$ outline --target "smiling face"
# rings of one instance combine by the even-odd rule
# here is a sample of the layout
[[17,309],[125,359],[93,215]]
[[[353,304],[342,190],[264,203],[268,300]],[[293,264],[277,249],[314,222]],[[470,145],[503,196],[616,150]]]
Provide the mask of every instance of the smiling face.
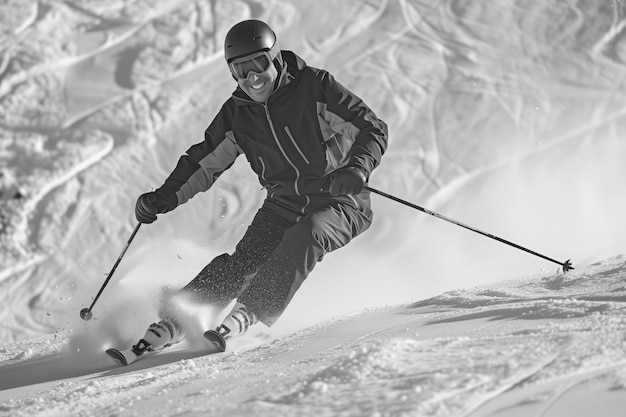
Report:
[[238,84],[243,91],[253,100],[256,102],[264,103],[267,99],[273,90],[278,74],[276,67],[272,64],[267,67],[267,69],[259,73],[251,71],[248,74],[247,78],[237,78]]

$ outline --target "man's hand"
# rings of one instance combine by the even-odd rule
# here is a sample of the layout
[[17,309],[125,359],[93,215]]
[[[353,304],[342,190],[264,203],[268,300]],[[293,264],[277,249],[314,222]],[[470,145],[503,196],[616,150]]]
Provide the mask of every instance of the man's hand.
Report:
[[366,181],[365,174],[360,169],[353,167],[347,167],[336,170],[331,177],[331,182],[329,190],[330,194],[334,196],[350,194],[359,194],[364,188]]
[[154,192],[144,193],[145,194],[140,195],[136,203],[135,212],[136,218],[139,222],[147,224],[154,222],[157,219],[156,215],[158,211],[156,206],[157,198],[156,194]]

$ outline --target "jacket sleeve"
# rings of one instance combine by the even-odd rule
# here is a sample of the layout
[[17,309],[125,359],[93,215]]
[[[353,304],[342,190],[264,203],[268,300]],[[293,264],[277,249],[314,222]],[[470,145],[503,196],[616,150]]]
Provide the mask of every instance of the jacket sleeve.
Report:
[[229,125],[223,108],[206,130],[203,141],[192,146],[187,150],[186,154],[181,156],[176,167],[156,193],[160,195],[168,202],[164,212],[170,211],[179,205],[185,203],[196,194],[207,190],[212,186],[219,176],[233,164],[238,155],[243,152],[237,144],[232,130]]
[[321,71],[323,94],[326,100],[327,111],[332,112],[341,119],[349,123],[355,128],[356,136],[349,153],[349,160],[347,166],[355,167],[361,169],[368,179],[374,169],[379,165],[388,143],[388,131],[386,123],[377,117],[375,113],[357,96],[341,84],[328,72]]

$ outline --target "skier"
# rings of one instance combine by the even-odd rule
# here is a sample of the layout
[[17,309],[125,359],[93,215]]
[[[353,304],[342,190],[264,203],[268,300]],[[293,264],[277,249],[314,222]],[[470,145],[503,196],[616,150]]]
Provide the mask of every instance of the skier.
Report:
[[[387,127],[363,101],[339,83],[327,71],[310,67],[295,52],[280,50],[275,33],[265,22],[248,19],[232,27],[225,37],[225,59],[238,86],[206,130],[203,141],[190,147],[161,187],[138,197],[135,212],[138,222],[151,223],[157,219],[157,214],[169,212],[201,192],[208,190],[243,152],[267,193],[267,197],[233,253],[217,256],[181,290],[198,302],[224,308],[236,299],[235,307],[216,330],[225,339],[245,333],[250,326],[260,321],[269,326],[277,320],[307,276],[324,255],[345,245],[368,228],[372,220],[369,192],[364,187],[387,147]],[[184,331],[174,317],[163,310],[159,322],[151,325],[135,348],[137,353],[174,343],[184,338]]]

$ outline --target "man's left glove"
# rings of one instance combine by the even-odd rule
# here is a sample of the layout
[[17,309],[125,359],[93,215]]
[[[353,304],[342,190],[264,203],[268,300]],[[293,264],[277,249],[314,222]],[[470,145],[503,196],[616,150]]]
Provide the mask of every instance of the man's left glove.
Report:
[[136,203],[135,212],[136,218],[139,222],[148,224],[154,222],[157,218],[156,214],[163,212],[168,203],[164,201],[163,196],[153,192],[141,194]]
[[352,194],[359,194],[364,188],[366,181],[366,176],[359,168],[351,167],[347,167],[336,170],[331,176],[331,182],[329,190],[330,194],[334,196]]

